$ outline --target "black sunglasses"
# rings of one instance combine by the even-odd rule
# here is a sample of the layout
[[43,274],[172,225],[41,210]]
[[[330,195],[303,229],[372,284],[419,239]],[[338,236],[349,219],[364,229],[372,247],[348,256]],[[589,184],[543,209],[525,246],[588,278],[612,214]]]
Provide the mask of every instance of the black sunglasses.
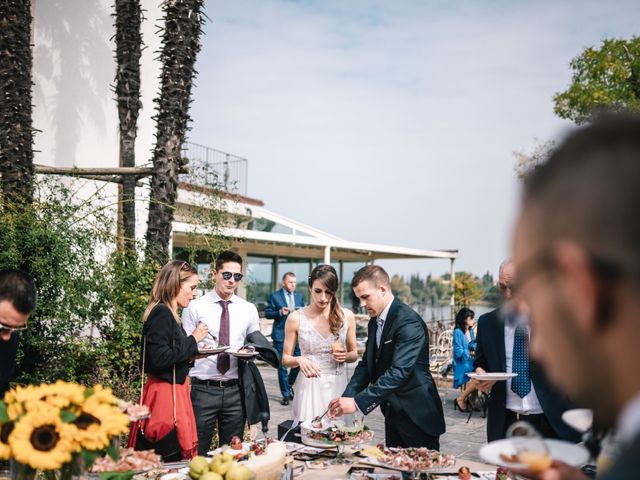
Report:
[[27,326],[26,324],[18,327],[12,327],[0,322],[0,332],[3,331],[7,331],[11,333],[15,332],[20,331],[26,330]]
[[229,280],[233,277],[234,281],[239,282],[241,281],[244,275],[242,273],[222,272],[221,273],[223,279],[228,281]]

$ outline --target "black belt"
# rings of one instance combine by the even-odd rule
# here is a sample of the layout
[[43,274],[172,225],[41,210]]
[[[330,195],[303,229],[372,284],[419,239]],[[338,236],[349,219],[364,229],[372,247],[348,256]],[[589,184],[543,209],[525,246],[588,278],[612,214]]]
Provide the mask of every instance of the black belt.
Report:
[[510,410],[508,410],[509,413],[515,416],[515,417],[518,421],[522,419],[523,420],[528,420],[526,419],[532,420],[544,417],[544,413],[538,414],[527,414]]
[[214,386],[222,388],[231,387],[239,384],[238,379],[220,380],[212,380],[214,379],[207,380],[203,380],[195,377],[191,377],[192,384],[196,384],[210,386]]

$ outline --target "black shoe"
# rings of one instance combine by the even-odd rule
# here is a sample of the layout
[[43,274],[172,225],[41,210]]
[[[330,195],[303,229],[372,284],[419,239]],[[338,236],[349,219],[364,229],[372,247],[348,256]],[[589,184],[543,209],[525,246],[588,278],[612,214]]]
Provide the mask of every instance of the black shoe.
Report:
[[292,400],[294,399],[294,393],[292,390],[289,396],[289,399]]
[[468,409],[466,398],[465,401],[465,408],[461,407],[459,403],[457,398],[455,398],[453,403],[454,407],[454,411],[457,410],[464,413],[469,413],[469,407]]
[[280,402],[281,405],[286,406],[290,404],[288,403],[290,403],[288,398],[283,398]]

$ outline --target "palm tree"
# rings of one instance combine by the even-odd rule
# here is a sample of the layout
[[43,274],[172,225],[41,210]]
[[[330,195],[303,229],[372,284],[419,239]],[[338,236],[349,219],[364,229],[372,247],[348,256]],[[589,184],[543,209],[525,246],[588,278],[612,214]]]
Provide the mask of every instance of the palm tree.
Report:
[[[141,106],[140,95],[140,61],[142,45],[141,24],[143,17],[139,0],[115,0],[116,56],[117,65],[115,89],[118,107],[120,136],[119,167],[135,167],[135,143],[137,132],[137,121]],[[122,175],[122,185],[120,192],[119,212],[121,212],[121,225],[119,237],[124,240],[119,245],[131,253],[135,248],[135,187],[137,179],[134,175]]]
[[31,203],[33,196],[33,177],[34,173],[33,158],[32,99],[32,54],[30,41],[32,18],[30,0],[0,0],[0,83],[3,98],[0,104],[0,167],[2,190],[4,202],[18,205],[22,202]]
[[162,33],[162,50],[160,54],[162,65],[160,96],[157,100],[157,120],[156,143],[153,155],[153,163],[154,173],[151,179],[151,185],[147,236],[147,254],[159,262],[163,262],[167,259],[178,184],[178,172],[187,162],[181,157],[181,151],[188,127],[191,90],[196,73],[194,66],[197,54],[201,47],[200,41],[203,0],[173,0],[164,2],[162,7],[165,15],[165,26]]

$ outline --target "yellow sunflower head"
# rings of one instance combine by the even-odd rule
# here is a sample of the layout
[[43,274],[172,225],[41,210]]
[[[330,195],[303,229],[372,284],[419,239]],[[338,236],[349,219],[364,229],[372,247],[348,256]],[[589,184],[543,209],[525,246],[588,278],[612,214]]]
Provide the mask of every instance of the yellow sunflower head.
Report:
[[44,470],[50,470],[57,469],[71,460],[72,453],[78,450],[72,440],[73,430],[60,420],[59,412],[55,409],[43,409],[37,412],[30,412],[20,418],[15,424],[13,430],[8,437],[8,442],[16,460],[35,469]]
[[14,428],[14,421],[9,421],[4,423],[0,424],[0,459],[4,460],[8,460],[11,456],[11,448],[8,442],[9,435],[10,435]]
[[92,400],[113,405],[117,405],[119,403],[119,399],[113,395],[112,390],[108,387],[106,388],[101,385],[97,385],[92,388],[93,393],[87,398]]
[[83,408],[78,417],[70,424],[74,429],[74,439],[81,447],[90,450],[97,450],[105,448],[109,445],[111,437],[127,432],[129,420],[127,416],[116,407],[114,406],[102,403],[97,399],[89,397],[83,406]]

